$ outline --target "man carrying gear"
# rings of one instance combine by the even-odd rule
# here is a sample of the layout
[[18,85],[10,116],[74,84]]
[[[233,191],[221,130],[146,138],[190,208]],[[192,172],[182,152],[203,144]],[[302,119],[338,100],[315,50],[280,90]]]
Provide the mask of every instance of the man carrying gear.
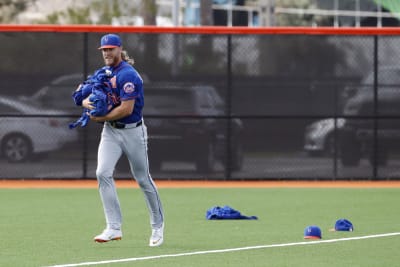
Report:
[[142,118],[142,109],[144,105],[143,86],[143,81],[139,74],[133,66],[133,61],[122,48],[121,38],[113,33],[102,36],[100,49],[107,69],[111,70],[112,76],[110,80],[112,94],[110,98],[114,101],[113,106],[107,114],[100,116],[90,113],[97,108],[88,96],[82,100],[82,106],[90,111],[86,113],[92,121],[104,123],[98,150],[98,163],[96,171],[100,195],[105,213],[106,227],[102,233],[94,237],[94,241],[102,243],[122,239],[122,217],[113,174],[117,162],[123,153],[127,156],[133,176],[138,183],[144,195],[149,212],[152,231],[148,246],[158,246],[163,243],[164,223],[164,214],[158,191],[149,171],[149,163],[147,153],[147,129]]

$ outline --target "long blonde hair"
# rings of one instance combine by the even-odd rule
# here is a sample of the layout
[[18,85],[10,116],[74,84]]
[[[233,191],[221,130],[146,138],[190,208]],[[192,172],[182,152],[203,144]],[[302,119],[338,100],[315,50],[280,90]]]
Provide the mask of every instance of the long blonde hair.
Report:
[[126,61],[128,63],[133,66],[135,62],[134,59],[129,56],[127,51],[126,50],[122,50],[122,53],[121,54],[122,60]]

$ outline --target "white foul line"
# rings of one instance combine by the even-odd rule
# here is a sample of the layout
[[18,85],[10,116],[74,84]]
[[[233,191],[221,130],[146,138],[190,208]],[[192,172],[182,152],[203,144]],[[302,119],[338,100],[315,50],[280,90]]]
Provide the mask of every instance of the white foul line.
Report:
[[142,257],[121,259],[113,260],[109,260],[93,262],[86,262],[71,264],[67,264],[48,266],[49,267],[66,267],[85,266],[105,264],[127,262],[148,260],[164,258],[178,257],[196,255],[206,254],[221,253],[238,251],[258,249],[279,247],[283,247],[305,245],[312,245],[324,243],[330,243],[346,241],[376,238],[400,235],[400,232],[396,232],[390,233],[363,236],[344,238],[325,240],[307,241],[292,243],[275,244],[243,247],[217,250],[199,251],[182,253],[174,254],[168,254]]

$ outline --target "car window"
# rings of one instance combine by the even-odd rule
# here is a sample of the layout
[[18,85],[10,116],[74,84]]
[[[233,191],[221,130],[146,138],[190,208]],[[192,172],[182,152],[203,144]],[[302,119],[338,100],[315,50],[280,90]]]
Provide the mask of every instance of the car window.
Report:
[[159,115],[218,115],[223,114],[224,108],[223,102],[221,98],[212,87],[206,86],[195,86],[193,87],[178,87],[174,88],[168,87],[163,89],[147,87],[145,91],[145,110],[146,114]]
[[382,115],[399,115],[400,113],[400,88],[388,88],[385,90],[380,90],[378,93],[378,105],[379,113]]
[[72,98],[72,94],[74,90],[72,85],[67,87],[59,86],[49,87],[43,90],[30,99],[37,103],[32,103],[46,108],[63,109],[70,109],[71,107],[75,108]]
[[197,97],[198,101],[198,104],[200,108],[207,109],[213,107],[213,100],[207,92],[196,92]]
[[0,103],[0,114],[19,114],[23,113],[21,112],[17,109],[11,106],[7,105],[3,103]]
[[63,76],[51,82],[50,85],[44,87],[37,91],[31,98],[32,102],[36,102],[36,104],[47,108],[61,109],[66,110],[71,109],[75,109],[72,99],[72,94],[82,80],[82,76],[78,74],[69,75]]
[[198,103],[199,108],[199,112],[203,115],[213,115],[211,116],[219,115],[223,115],[224,111],[224,106],[222,100],[218,94],[213,90],[197,90],[196,92]]
[[[399,85],[400,87],[400,68],[387,68],[389,69],[384,69],[379,72],[378,81],[379,85]],[[374,84],[374,72],[371,72],[365,80],[364,83],[370,85]]]
[[71,75],[67,75],[57,79],[52,82],[52,85],[57,86],[64,86],[68,85],[69,86],[72,84],[77,84],[83,81],[84,80],[82,74],[73,74]]
[[183,114],[192,114],[196,112],[193,96],[190,91],[186,90],[174,90],[168,89],[164,90],[160,89],[161,90],[145,90],[145,109],[152,114],[162,115]]
[[199,107],[203,109],[208,109],[213,113],[217,112],[218,113],[223,112],[224,108],[224,103],[221,97],[217,92],[214,87],[210,86],[199,85],[191,87],[191,89],[195,91],[196,95],[197,100],[198,99],[199,103]]

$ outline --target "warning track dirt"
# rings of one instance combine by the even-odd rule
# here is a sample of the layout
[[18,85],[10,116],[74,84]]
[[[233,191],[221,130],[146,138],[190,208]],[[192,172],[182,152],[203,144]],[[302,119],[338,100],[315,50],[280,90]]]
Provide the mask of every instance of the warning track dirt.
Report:
[[[160,188],[400,188],[400,181],[208,181],[206,180],[202,181],[184,180],[174,181],[156,180],[156,185]],[[0,180],[0,188],[97,188],[98,186],[96,180]],[[116,183],[118,188],[139,188],[136,182],[132,180],[117,180]]]

